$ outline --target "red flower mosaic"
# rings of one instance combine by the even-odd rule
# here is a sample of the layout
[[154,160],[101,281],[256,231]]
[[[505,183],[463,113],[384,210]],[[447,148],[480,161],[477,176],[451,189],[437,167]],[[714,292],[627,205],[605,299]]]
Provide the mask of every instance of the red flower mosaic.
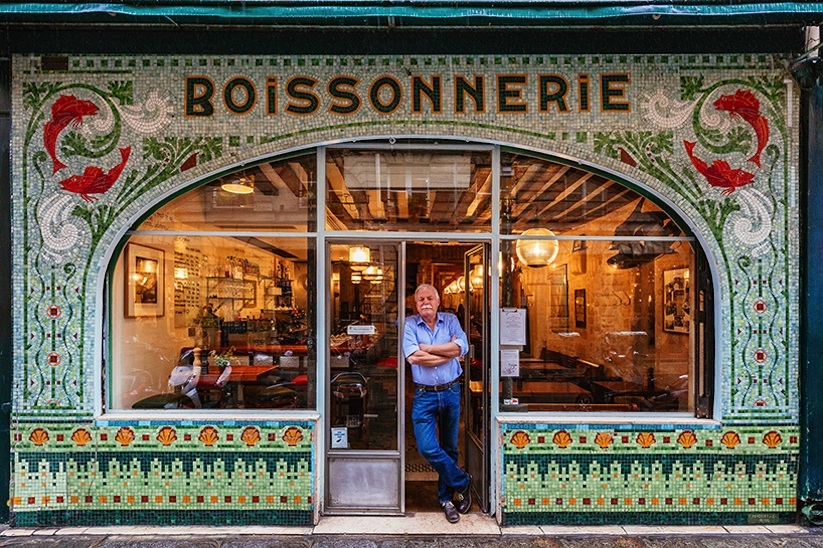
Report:
[[59,353],[53,352],[49,352],[46,356],[46,360],[48,364],[52,366],[56,366],[61,363],[62,359]]
[[757,299],[753,304],[754,311],[758,314],[762,314],[766,312],[768,308],[768,304],[762,299]]
[[766,361],[768,357],[768,353],[763,349],[759,349],[754,352],[754,353],[753,357],[756,362],[761,363],[765,362]]
[[62,315],[62,311],[60,307],[56,305],[50,305],[46,310],[46,316],[51,319],[56,319]]

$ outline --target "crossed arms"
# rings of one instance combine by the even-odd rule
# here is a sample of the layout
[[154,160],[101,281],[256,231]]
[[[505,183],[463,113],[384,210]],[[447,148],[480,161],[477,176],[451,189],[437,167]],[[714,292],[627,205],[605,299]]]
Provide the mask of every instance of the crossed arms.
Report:
[[418,344],[419,349],[407,357],[409,363],[415,365],[433,367],[444,364],[455,358],[460,357],[462,352],[461,347],[454,341],[459,337],[456,333],[452,337],[451,342],[432,345],[423,343]]

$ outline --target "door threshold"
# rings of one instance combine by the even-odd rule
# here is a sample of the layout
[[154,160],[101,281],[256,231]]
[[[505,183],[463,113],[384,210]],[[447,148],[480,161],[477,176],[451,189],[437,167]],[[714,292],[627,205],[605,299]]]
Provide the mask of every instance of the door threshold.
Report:
[[392,516],[335,516],[323,515],[314,529],[313,534],[357,534],[387,536],[398,535],[413,535],[430,536],[434,534],[473,536],[501,535],[501,529],[493,517],[479,512],[462,515],[460,521],[454,524],[448,522],[442,512],[409,512],[404,515]]

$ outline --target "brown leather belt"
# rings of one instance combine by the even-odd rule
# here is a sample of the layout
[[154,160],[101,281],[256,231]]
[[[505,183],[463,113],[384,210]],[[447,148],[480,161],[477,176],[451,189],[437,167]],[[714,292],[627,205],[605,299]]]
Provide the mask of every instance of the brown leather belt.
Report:
[[416,388],[421,389],[428,392],[441,392],[447,390],[456,384],[460,383],[460,377],[448,383],[433,385],[426,385],[415,383]]

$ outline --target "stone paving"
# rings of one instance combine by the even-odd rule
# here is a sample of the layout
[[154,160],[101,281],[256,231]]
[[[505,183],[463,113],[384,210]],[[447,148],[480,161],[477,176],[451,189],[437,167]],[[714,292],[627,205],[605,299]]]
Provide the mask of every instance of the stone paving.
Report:
[[823,547],[823,528],[808,528],[791,525],[737,526],[618,526],[584,527],[558,526],[498,527],[492,518],[479,514],[467,514],[457,525],[448,524],[439,513],[419,513],[400,518],[382,517],[324,517],[316,527],[277,527],[141,526],[50,528],[31,529],[0,527],[0,546],[27,546],[63,548],[87,547],[208,548],[488,548],[692,548],[712,547],[733,548],[790,548]]

